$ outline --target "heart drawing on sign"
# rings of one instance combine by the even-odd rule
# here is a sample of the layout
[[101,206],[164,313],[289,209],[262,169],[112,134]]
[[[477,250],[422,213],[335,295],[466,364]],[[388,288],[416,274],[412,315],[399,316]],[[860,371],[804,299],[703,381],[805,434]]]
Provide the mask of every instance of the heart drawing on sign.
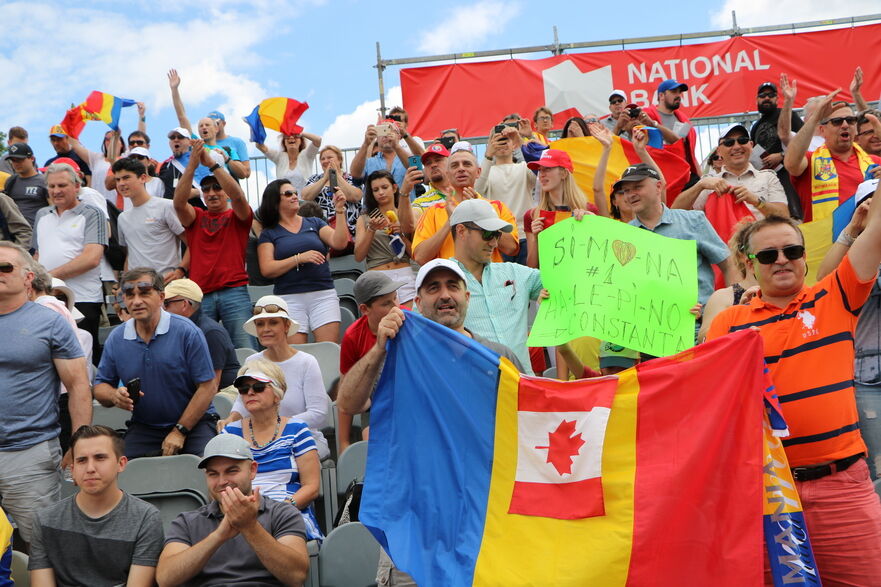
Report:
[[624,266],[633,259],[636,253],[636,247],[632,243],[619,240],[615,240],[612,244],[613,251],[620,264]]

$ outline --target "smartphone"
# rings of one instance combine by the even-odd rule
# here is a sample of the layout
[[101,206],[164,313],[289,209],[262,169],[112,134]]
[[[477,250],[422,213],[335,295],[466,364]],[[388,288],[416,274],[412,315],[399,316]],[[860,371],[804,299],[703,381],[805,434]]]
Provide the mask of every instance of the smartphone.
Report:
[[423,166],[420,156],[412,155],[408,157],[408,168],[412,167],[416,167],[417,169],[422,170]]
[[452,148],[456,141],[455,137],[442,137],[437,140],[448,150]]
[[338,186],[338,179],[336,169],[332,168],[328,170],[329,178],[329,182],[331,190],[335,190]]
[[507,127],[519,128],[519,123],[517,122],[507,122],[503,124]]
[[634,119],[638,118],[641,112],[640,108],[634,104],[627,105],[628,110],[628,114],[630,118]]
[[392,135],[392,127],[390,123],[383,123],[376,125],[376,129],[377,137],[383,137]]
[[494,129],[494,133],[497,134],[504,132],[506,125],[504,124],[498,124],[500,125],[495,125]]
[[129,380],[126,384],[127,391],[132,401],[134,406],[137,406],[138,402],[140,398],[141,386],[141,382],[140,378],[136,378]]

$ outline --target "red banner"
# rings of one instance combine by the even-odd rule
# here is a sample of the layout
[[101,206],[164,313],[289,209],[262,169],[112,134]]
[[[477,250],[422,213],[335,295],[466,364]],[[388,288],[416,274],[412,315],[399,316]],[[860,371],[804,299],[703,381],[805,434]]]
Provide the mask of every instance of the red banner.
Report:
[[408,112],[411,132],[426,139],[437,137],[442,129],[457,128],[462,136],[484,136],[504,116],[514,111],[529,118],[538,106],[547,105],[554,113],[555,128],[561,128],[568,116],[593,114],[602,116],[608,113],[608,97],[613,89],[622,89],[632,102],[644,107],[654,100],[658,83],[671,77],[689,85],[681,106],[688,117],[717,116],[756,110],[756,90],[763,81],[778,82],[781,72],[798,81],[797,108],[809,98],[842,87],[841,99],[853,100],[847,89],[857,66],[862,66],[866,78],[862,91],[867,100],[875,100],[881,92],[881,23],[817,32],[741,37],[710,43],[646,49],[573,54],[534,60],[511,60],[402,69],[401,78],[404,106]]

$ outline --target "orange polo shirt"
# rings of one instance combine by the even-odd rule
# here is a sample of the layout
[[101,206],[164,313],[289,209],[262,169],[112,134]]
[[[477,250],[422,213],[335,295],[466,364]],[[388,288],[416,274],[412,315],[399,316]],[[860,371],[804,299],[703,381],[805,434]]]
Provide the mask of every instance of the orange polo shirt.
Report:
[[811,287],[805,287],[784,309],[765,303],[758,295],[747,305],[731,306],[714,319],[708,334],[708,340],[752,326],[758,327],[764,340],[766,361],[791,435],[782,440],[791,467],[809,466],[840,459],[867,451],[859,430],[859,419],[853,386],[854,370],[854,333],[860,309],[869,296],[875,277],[862,283],[856,275],[847,255],[837,269]]
[[[418,222],[412,242],[412,247],[414,251],[420,243],[434,235],[447,221],[449,217],[445,208],[447,202],[440,202],[430,207],[425,209]],[[501,219],[513,225],[513,230],[510,234],[514,237],[515,241],[518,239],[517,224],[513,214],[505,204],[497,200],[489,200]],[[454,244],[451,234],[448,234],[442,244],[436,258],[452,258],[455,254]],[[491,262],[503,262],[502,257],[497,247],[492,254]]]

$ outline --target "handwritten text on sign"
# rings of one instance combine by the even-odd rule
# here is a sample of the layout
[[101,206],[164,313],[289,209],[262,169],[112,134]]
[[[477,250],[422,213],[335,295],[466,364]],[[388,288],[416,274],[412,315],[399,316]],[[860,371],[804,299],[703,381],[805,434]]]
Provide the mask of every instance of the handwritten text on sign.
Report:
[[669,238],[607,218],[589,215],[580,222],[570,218],[543,230],[538,237],[542,284],[550,292],[550,298],[543,301],[528,340],[528,346],[548,346],[561,344],[582,336],[591,336],[656,356],[667,356],[693,346],[695,320],[689,310],[697,301],[696,242]]

